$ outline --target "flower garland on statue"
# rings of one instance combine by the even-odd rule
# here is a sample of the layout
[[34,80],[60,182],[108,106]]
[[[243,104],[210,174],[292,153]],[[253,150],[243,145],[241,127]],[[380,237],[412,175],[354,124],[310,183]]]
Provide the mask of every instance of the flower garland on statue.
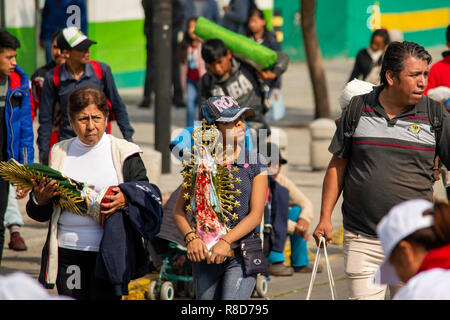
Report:
[[[233,177],[233,173],[238,173],[238,168],[225,163],[225,161],[218,161],[216,155],[223,154],[223,146],[219,141],[220,132],[215,125],[207,125],[204,119],[201,127],[195,127],[192,134],[195,145],[192,148],[192,153],[188,150],[183,151],[191,158],[182,162],[184,169],[182,173],[184,180],[182,187],[183,197],[186,202],[186,212],[192,214],[192,222],[195,227],[196,233],[205,243],[209,250],[224,235],[231,230],[227,224],[231,221],[235,221],[239,219],[235,209],[241,205],[235,198],[241,194],[240,190],[235,188],[235,184],[240,184],[241,180]],[[227,151],[231,147],[227,145]]]

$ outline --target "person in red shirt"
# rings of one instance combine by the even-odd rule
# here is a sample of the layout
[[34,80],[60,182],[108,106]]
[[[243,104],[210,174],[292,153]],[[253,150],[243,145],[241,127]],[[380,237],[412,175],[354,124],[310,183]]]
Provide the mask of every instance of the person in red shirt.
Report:
[[433,88],[441,86],[450,87],[450,24],[446,31],[446,44],[449,50],[442,52],[443,59],[435,63],[431,68],[428,77],[428,85],[425,92],[425,95],[428,95],[428,91]]
[[[428,96],[430,90],[439,87],[445,87],[450,88],[450,24],[446,31],[446,44],[449,50],[442,52],[443,59],[433,64],[428,75],[428,84],[424,94]],[[448,185],[447,179],[448,173],[445,167],[441,168],[441,172],[445,189],[446,189],[447,199],[450,199],[450,185]],[[449,101],[448,97],[440,101],[448,108]],[[438,164],[438,160],[435,160],[436,165]],[[446,110],[450,111],[450,109]]]

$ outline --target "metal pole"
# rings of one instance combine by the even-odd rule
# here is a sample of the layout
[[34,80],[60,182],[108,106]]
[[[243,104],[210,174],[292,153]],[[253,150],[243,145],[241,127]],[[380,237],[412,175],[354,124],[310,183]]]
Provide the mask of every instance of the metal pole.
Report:
[[0,28],[4,28],[6,27],[6,23],[5,18],[6,18],[5,11],[5,5],[4,0],[0,0]]
[[172,99],[171,82],[172,69],[171,58],[172,51],[171,47],[172,27],[172,0],[154,0],[153,6],[154,10],[153,21],[153,46],[154,57],[153,64],[155,99],[155,149],[162,153],[162,173],[170,173],[170,167],[171,160],[169,147],[171,131],[171,103]]

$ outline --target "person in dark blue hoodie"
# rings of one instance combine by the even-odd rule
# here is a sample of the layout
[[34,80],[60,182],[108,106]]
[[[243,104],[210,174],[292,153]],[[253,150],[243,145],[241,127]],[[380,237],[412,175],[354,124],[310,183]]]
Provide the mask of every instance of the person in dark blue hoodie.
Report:
[[[13,158],[21,163],[30,163],[34,162],[33,131],[31,116],[30,97],[30,93],[28,76],[16,63],[17,50],[20,46],[20,43],[16,37],[4,30],[0,29],[0,138],[0,161],[7,161]],[[4,241],[4,216],[7,206],[9,191],[9,184],[0,178],[0,263],[2,256],[2,252]]]
[[216,23],[216,24],[220,24],[222,19],[220,15],[219,8],[216,0],[185,0],[184,7],[184,17],[185,23],[182,25],[186,25],[188,20],[192,18],[201,16]]
[[222,20],[222,26],[234,32],[243,34],[245,32],[246,24],[248,17],[250,11],[256,8],[255,0],[231,0],[228,6],[223,7],[225,13]]
[[73,23],[76,26],[81,29],[84,34],[87,34],[88,30],[87,16],[85,0],[46,0],[41,15],[41,27],[39,39],[41,48],[45,49],[46,61],[48,63],[52,61],[52,57],[51,53],[52,43],[51,39],[53,34],[57,31],[69,26]]

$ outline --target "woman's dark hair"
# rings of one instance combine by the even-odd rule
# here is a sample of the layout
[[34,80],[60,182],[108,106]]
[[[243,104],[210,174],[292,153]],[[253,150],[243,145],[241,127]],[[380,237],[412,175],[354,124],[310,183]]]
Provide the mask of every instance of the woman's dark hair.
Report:
[[[433,226],[421,229],[402,239],[416,246],[422,247],[428,251],[450,244],[450,206],[447,202],[435,202],[433,209],[425,211],[422,215],[432,215],[434,219]],[[397,247],[392,252],[394,252]]]
[[384,85],[387,85],[386,72],[391,70],[397,77],[405,67],[405,63],[408,57],[412,57],[427,61],[428,65],[431,63],[432,59],[431,55],[425,50],[425,48],[414,42],[405,41],[401,42],[393,41],[395,42],[390,43],[387,48],[383,58],[380,74],[381,83]]
[[206,64],[210,64],[227,55],[227,53],[228,49],[226,45],[222,40],[218,39],[210,39],[203,43],[201,53],[202,57]]
[[180,44],[179,46],[179,50],[178,55],[179,53],[179,59],[181,63],[185,63],[187,60],[187,51],[189,46],[192,45],[193,39],[192,40],[188,33],[189,24],[193,21],[197,21],[198,17],[192,17],[187,20],[186,26],[186,30],[183,35],[183,39]]
[[376,29],[372,34],[371,38],[370,43],[372,43],[375,36],[383,37],[385,46],[389,44],[390,42],[390,37],[388,31],[385,29]]
[[83,109],[92,104],[96,105],[106,118],[109,113],[109,107],[105,96],[103,92],[97,89],[90,87],[83,87],[75,90],[69,95],[68,102],[68,111],[69,117],[73,120],[75,120],[77,114],[83,110]]
[[[246,28],[247,30],[247,36],[251,36],[254,34],[249,30],[248,26],[248,22],[252,16],[256,15],[257,16],[261,19],[267,20],[266,19],[263,12],[263,11],[257,8],[250,10],[248,16]],[[264,32],[268,32],[267,25],[264,25]]]
[[0,52],[2,52],[7,49],[11,49],[15,50],[20,47],[20,43],[18,39],[15,36],[8,32],[4,29],[0,29]]

